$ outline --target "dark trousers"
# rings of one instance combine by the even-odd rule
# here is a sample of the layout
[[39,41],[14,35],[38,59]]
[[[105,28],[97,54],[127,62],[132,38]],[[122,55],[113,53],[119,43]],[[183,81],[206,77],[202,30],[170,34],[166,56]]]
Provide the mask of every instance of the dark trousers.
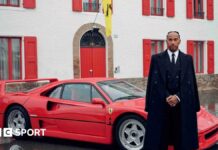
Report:
[[181,140],[181,134],[180,117],[180,105],[179,103],[174,107],[172,107],[167,104],[166,109],[166,115],[165,113],[164,118],[165,122],[163,131],[161,139],[160,148],[160,150],[168,150],[168,145],[172,145],[174,146],[174,150],[181,150],[181,144],[180,146]]

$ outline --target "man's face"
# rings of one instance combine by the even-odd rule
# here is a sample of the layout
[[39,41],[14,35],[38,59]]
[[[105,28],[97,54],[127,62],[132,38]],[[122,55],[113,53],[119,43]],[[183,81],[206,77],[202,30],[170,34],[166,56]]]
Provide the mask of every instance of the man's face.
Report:
[[175,32],[172,32],[168,34],[167,39],[167,45],[169,50],[173,52],[176,52],[174,51],[178,50],[179,45],[180,43],[180,39],[179,35]]

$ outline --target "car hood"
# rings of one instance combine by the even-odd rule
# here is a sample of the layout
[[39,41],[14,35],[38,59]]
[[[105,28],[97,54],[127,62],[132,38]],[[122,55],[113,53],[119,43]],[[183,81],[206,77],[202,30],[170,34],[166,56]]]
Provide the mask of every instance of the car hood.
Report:
[[198,119],[198,128],[200,132],[206,131],[207,130],[211,128],[216,126],[217,128],[218,126],[218,118],[212,114],[208,112],[207,112],[205,108],[201,107],[201,110],[197,113]]
[[139,109],[144,109],[145,107],[145,98],[139,98],[135,99],[129,99],[131,100],[127,99],[119,100],[113,103],[114,106],[123,107],[127,108],[129,107]]

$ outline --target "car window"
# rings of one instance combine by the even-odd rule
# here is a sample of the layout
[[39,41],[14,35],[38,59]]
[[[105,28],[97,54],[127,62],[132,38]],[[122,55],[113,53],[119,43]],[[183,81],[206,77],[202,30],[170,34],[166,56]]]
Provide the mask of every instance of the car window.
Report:
[[92,98],[99,98],[105,101],[106,103],[106,101],[102,95],[98,92],[94,86],[92,86]]
[[56,87],[53,91],[52,90],[48,97],[55,98],[60,98],[61,96],[62,86],[58,86],[60,87]]
[[82,102],[89,102],[90,104],[91,100],[91,85],[87,84],[66,84],[64,87],[62,95],[62,99],[66,100],[70,100]]

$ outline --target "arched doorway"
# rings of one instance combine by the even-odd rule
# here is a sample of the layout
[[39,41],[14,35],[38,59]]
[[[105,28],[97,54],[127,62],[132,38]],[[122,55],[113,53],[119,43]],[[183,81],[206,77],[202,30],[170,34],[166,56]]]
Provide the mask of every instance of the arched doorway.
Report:
[[81,78],[98,77],[106,77],[106,55],[105,40],[103,36],[96,30],[89,30],[91,31],[87,31],[82,37],[80,41],[80,52],[81,74]]

